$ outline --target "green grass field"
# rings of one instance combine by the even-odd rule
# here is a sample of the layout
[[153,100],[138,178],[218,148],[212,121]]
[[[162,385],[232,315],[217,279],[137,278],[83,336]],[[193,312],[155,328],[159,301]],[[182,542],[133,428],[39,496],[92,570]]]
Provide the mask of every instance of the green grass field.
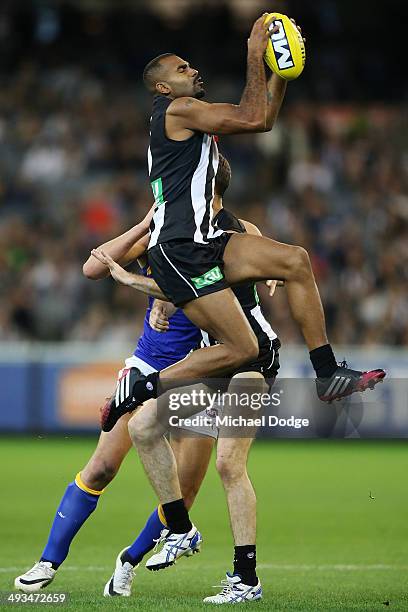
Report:
[[[402,442],[346,441],[285,441],[256,443],[251,454],[250,470],[258,495],[258,551],[259,573],[264,589],[264,601],[251,604],[258,610],[408,610],[408,528],[407,447]],[[74,541],[70,554],[49,590],[69,593],[68,605],[54,606],[67,611],[124,609],[157,611],[210,609],[202,601],[202,597],[217,592],[213,588],[231,567],[232,543],[223,492],[212,464],[192,514],[204,537],[202,554],[181,561],[174,567],[154,574],[138,568],[131,599],[104,599],[101,594],[113,568],[117,552],[131,541],[156,502],[135,454],[131,452],[118,476],[101,499],[97,510]],[[15,576],[32,565],[40,556],[55,509],[66,485],[87,460],[95,445],[95,438],[0,439],[1,491],[0,522],[0,591],[11,591]],[[38,609],[38,605],[14,605],[6,609]]]

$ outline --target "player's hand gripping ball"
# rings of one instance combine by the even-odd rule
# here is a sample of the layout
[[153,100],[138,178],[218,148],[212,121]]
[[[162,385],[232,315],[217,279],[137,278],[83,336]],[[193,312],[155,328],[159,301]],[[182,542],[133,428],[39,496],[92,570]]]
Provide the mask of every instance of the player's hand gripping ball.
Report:
[[264,56],[265,61],[271,70],[286,80],[293,80],[300,76],[304,68],[306,56],[305,45],[302,35],[295,24],[285,15],[278,13],[272,13],[265,16],[265,24],[273,17],[269,25],[270,32],[275,26],[279,26],[279,32],[271,33]]

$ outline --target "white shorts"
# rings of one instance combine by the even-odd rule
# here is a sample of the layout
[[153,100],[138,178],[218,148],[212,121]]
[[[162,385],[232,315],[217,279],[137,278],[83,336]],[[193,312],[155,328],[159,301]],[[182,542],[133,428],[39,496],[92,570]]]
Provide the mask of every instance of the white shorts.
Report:
[[[118,372],[118,381],[122,376],[124,369],[128,369],[132,367],[136,367],[145,375],[147,375],[157,371],[157,370],[135,355],[133,355],[125,360],[125,367]],[[204,425],[195,427],[192,426],[188,427],[180,427],[176,429],[182,429],[199,435],[213,437],[211,438],[218,439],[218,429],[215,425],[209,426]],[[208,419],[208,415],[205,410],[193,416],[202,416]]]

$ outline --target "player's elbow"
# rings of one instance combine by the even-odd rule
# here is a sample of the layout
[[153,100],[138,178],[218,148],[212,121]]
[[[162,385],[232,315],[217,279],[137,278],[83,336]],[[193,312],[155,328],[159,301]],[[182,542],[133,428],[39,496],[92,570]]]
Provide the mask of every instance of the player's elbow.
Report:
[[221,135],[228,135],[264,132],[265,120],[254,116],[249,116],[245,114],[240,114],[232,118],[220,119],[214,132]]
[[265,123],[262,122],[257,124],[256,128],[252,130],[254,134],[255,133],[263,133],[268,131],[270,131],[266,128]]
[[263,119],[257,118],[255,119],[249,120],[246,125],[246,127],[245,131],[249,133],[261,133],[267,131],[266,129],[265,120]]
[[87,278],[91,280],[99,280],[103,278],[107,275],[90,261],[88,260],[83,264],[82,271],[83,275]]
[[88,261],[83,264],[82,270],[83,274],[86,278],[93,280],[96,280],[97,278],[95,271],[92,266]]
[[264,124],[264,129],[261,131],[266,132],[267,132],[271,131],[274,125],[274,121],[272,120],[266,120]]

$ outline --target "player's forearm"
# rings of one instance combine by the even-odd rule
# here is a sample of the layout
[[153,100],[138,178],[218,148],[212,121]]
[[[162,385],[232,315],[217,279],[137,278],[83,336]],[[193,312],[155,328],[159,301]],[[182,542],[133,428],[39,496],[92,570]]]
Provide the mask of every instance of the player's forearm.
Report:
[[271,130],[278,116],[286,91],[287,81],[281,78],[277,74],[272,74],[267,83],[267,102],[266,125],[267,130]]
[[253,127],[252,131],[257,132],[264,131],[266,127],[267,104],[266,95],[266,79],[264,61],[262,55],[249,50],[247,64],[247,82],[238,108],[244,114],[248,121]]
[[[103,244],[97,247],[112,257],[113,261],[120,261],[128,252],[133,245],[148,232],[149,227],[145,219],[142,222],[134,226],[126,232]],[[109,271],[104,264],[91,255],[83,266],[83,274],[90,279],[97,280],[105,277],[109,275]]]
[[140,275],[132,274],[128,273],[132,278],[130,286],[135,289],[145,294],[165,302],[169,301],[167,297],[163,293],[158,286],[154,279],[145,277]]

